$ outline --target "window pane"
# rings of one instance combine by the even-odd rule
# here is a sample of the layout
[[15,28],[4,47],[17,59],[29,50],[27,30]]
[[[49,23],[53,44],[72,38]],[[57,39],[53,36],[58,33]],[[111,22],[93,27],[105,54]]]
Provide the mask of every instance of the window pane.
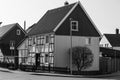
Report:
[[45,63],[48,63],[49,59],[49,58],[48,54],[45,54]]
[[50,44],[50,50],[49,48],[50,52],[53,52],[54,48],[54,44]]
[[91,44],[91,38],[86,38],[86,43],[87,45]]
[[16,34],[19,35],[21,34],[21,31],[18,29],[17,28]]
[[71,30],[76,31],[78,31],[78,21],[71,21]]
[[49,36],[46,36],[46,43],[49,43]]

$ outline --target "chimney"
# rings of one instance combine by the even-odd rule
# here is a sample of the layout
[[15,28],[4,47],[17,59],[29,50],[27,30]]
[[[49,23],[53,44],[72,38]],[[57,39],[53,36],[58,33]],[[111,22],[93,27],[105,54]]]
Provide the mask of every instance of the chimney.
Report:
[[116,34],[119,34],[119,30],[120,29],[116,28]]
[[65,1],[64,6],[65,6],[69,5],[68,1]]
[[24,30],[26,30],[26,21],[24,21]]

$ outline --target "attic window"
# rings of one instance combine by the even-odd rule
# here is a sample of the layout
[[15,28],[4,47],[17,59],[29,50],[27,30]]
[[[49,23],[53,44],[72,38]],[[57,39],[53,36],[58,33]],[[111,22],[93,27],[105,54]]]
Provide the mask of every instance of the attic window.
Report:
[[16,34],[19,35],[21,34],[21,31],[18,29],[17,28]]
[[74,31],[78,31],[78,21],[71,21],[71,30]]
[[10,50],[13,50],[15,46],[15,41],[10,41]]
[[109,44],[105,44],[105,47],[108,47]]

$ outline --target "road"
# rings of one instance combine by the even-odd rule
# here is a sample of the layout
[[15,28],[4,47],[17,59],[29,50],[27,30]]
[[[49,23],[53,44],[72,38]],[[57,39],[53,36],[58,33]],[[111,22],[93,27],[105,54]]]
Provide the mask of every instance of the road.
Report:
[[0,71],[0,80],[119,80],[120,78],[119,76],[115,77],[103,78],[78,78],[66,77],[62,77],[48,76],[36,75],[32,75],[28,72],[10,72],[4,71]]

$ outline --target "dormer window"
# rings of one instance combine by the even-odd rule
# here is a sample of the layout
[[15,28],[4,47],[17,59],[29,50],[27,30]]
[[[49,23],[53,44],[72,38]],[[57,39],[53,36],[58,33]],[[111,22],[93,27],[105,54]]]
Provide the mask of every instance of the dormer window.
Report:
[[21,35],[21,33],[20,29],[17,29],[16,33],[17,35]]
[[78,21],[71,21],[71,30],[74,31],[78,31]]

